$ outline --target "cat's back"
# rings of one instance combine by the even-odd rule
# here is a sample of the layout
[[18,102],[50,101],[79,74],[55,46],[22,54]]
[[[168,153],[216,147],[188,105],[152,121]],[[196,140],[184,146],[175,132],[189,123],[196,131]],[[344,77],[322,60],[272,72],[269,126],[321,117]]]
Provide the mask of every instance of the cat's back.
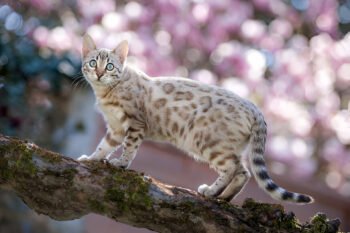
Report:
[[215,132],[222,137],[228,134],[233,134],[238,128],[244,138],[249,136],[251,126],[254,116],[255,106],[251,103],[243,99],[231,92],[217,86],[208,85],[200,82],[185,78],[171,77],[157,77],[151,78],[149,84],[152,90],[149,92],[149,96],[145,98],[149,126],[151,137],[158,139],[182,144],[190,143],[194,140],[186,140],[194,137],[199,132]]
[[203,109],[206,113],[210,108],[218,109],[216,108],[226,109],[228,113],[243,111],[250,112],[255,111],[259,111],[253,103],[240,97],[234,93],[221,87],[213,85],[209,85],[204,83],[187,78],[179,77],[155,77],[150,79],[151,83],[155,90],[153,94],[153,99],[164,98],[171,103],[180,106],[184,103],[184,108],[188,104],[192,105],[196,104],[201,105],[207,105],[207,108]]

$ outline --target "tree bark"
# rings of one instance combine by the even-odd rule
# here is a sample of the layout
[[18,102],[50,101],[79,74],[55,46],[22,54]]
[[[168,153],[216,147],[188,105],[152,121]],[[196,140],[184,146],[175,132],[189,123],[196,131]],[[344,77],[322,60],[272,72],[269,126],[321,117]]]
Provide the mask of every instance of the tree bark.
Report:
[[337,232],[341,223],[338,219],[330,220],[323,214],[318,214],[312,218],[311,223],[299,224],[293,213],[286,213],[281,205],[258,203],[248,198],[241,207],[218,200],[204,198],[196,192],[182,188],[164,184],[152,178],[134,171],[116,168],[102,162],[92,162],[80,163],[72,159],[39,147],[32,143],[0,135],[0,187],[12,190],[31,208],[41,214],[45,214],[56,220],[70,220],[79,218],[89,213],[96,213],[133,226],[145,228],[158,232],[213,232],[217,233],[226,232]]

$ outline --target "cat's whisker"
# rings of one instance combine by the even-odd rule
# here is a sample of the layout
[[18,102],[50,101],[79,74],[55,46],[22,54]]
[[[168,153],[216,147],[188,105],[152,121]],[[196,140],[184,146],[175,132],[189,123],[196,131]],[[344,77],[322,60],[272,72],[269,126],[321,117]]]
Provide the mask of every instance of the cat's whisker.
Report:
[[76,74],[71,77],[73,78],[77,78],[75,77],[79,76],[83,77],[83,74],[81,70],[79,70]]
[[74,88],[75,86],[75,85],[81,81],[81,78],[77,78],[73,80],[72,85]]
[[83,79],[85,79],[83,75],[81,74],[76,74],[78,75],[74,75],[71,79],[72,79],[72,85],[73,85]]
[[73,80],[74,81],[70,84],[73,86],[75,86],[79,81],[80,83],[81,79],[77,79]]
[[73,80],[73,83],[76,81],[81,79],[85,77],[82,75],[75,75],[70,78]]
[[73,91],[74,91],[80,86],[81,88],[82,85],[80,84],[86,84],[87,83],[85,79],[83,78],[84,79],[80,79],[75,82],[73,86]]

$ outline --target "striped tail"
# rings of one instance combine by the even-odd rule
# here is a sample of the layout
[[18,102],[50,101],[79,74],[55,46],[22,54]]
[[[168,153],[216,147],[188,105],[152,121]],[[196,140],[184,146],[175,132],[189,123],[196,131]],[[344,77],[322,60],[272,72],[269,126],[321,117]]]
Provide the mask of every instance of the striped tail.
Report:
[[287,191],[287,190],[278,186],[270,177],[267,170],[263,155],[264,155],[266,138],[267,132],[267,127],[262,114],[258,112],[255,122],[252,128],[252,134],[250,140],[250,147],[251,153],[249,156],[249,160],[252,172],[260,188],[264,190],[272,197],[277,200],[290,202],[298,204],[305,204],[313,202],[313,198],[310,196],[302,194]]

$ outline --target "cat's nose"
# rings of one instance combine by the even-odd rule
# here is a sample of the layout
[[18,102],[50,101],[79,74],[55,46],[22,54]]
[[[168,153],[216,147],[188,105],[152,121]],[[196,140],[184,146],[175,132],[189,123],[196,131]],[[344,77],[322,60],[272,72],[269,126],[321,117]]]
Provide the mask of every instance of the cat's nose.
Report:
[[97,71],[96,72],[97,80],[100,81],[100,79],[103,75],[103,72]]

